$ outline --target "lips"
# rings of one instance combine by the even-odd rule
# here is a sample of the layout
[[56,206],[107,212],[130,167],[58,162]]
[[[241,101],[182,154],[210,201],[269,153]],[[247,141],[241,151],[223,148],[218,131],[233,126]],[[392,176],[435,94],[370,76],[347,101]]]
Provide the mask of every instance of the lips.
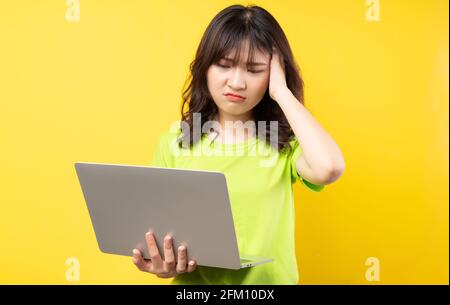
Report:
[[246,98],[238,94],[232,93],[227,93],[223,95],[228,96],[232,96],[237,97],[243,99],[244,99]]

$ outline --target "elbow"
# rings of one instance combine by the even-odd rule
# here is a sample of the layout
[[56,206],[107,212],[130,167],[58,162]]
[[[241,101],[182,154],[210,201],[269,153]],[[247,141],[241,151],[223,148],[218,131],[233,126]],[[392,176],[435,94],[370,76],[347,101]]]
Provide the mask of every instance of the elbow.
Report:
[[339,179],[342,175],[344,171],[345,167],[345,163],[342,159],[342,161],[334,163],[330,163],[323,171],[323,174],[321,180],[323,185],[332,183]]

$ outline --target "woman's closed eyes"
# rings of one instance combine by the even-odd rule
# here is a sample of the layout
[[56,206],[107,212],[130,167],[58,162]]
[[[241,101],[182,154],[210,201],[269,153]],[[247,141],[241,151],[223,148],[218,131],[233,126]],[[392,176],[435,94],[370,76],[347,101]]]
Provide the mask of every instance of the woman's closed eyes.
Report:
[[[230,68],[230,66],[221,64],[219,63],[216,64],[216,65],[223,68]],[[264,71],[265,70],[261,70],[255,71],[257,70],[249,70],[251,69],[247,70],[252,73],[259,73]]]

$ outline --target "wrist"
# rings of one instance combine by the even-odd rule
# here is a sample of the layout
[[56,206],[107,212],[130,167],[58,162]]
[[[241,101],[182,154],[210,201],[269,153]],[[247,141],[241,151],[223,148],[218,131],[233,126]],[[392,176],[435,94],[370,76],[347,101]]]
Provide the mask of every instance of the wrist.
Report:
[[286,87],[280,90],[274,94],[273,99],[278,103],[288,100],[291,95],[292,97],[292,93],[290,89]]

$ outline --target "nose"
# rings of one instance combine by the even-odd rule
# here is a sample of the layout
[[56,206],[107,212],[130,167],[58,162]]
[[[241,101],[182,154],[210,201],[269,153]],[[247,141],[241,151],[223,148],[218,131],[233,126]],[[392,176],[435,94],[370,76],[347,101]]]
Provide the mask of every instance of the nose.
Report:
[[240,68],[236,68],[232,69],[230,76],[228,79],[228,85],[234,90],[240,90],[245,89],[246,85],[244,74]]

